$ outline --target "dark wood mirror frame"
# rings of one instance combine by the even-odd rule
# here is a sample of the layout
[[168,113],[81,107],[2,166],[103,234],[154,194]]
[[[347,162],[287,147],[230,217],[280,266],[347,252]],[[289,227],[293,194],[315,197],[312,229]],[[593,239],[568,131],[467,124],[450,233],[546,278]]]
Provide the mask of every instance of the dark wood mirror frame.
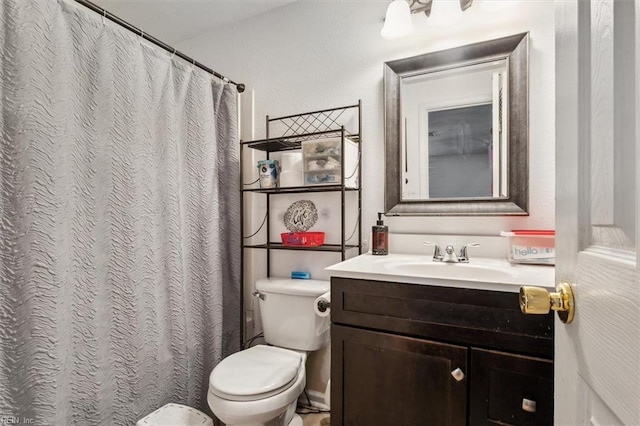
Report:
[[[385,181],[385,209],[387,215],[466,216],[491,215],[528,215],[528,203],[529,199],[528,186],[529,177],[528,156],[528,64],[529,48],[528,32],[515,35],[384,63],[385,151],[386,172]],[[494,60],[508,57],[509,92],[508,113],[508,152],[507,156],[508,196],[500,198],[477,198],[442,200],[402,200],[402,173],[401,160],[402,156],[401,129],[402,121],[401,98],[401,82],[403,77],[426,73]]]

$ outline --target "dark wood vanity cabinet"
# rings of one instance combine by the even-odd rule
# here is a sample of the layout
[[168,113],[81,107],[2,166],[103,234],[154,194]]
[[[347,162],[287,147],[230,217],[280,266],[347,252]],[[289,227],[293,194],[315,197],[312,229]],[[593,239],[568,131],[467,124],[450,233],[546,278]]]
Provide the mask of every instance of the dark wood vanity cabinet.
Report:
[[391,425],[396,426],[523,425],[553,425],[553,315],[529,316],[520,313],[517,293],[496,292],[492,291],[340,278],[333,277],[331,283],[332,300],[331,357],[331,422],[333,426]]
[[[464,372],[468,361],[465,347],[350,327],[335,325],[332,329],[332,345],[342,348],[340,362],[331,364],[341,377],[342,425],[465,425],[467,389],[464,381],[451,380],[450,372],[459,367]],[[339,424],[334,421],[335,413],[332,399],[332,425]]]

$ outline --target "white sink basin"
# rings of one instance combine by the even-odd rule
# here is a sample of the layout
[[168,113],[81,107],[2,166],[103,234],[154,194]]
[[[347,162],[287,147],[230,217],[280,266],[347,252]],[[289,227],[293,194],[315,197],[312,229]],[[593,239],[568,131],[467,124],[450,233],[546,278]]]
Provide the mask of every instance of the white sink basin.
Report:
[[451,263],[435,262],[429,259],[418,262],[412,261],[391,261],[384,264],[384,268],[393,273],[404,275],[421,276],[448,279],[454,279],[495,282],[502,282],[516,279],[518,271],[505,265],[499,265],[487,264],[485,258],[476,263]]
[[370,254],[364,254],[348,260],[326,268],[332,277],[359,278],[364,279],[403,282],[408,283],[459,287],[518,292],[521,285],[534,285],[551,288],[554,286],[554,268],[550,266],[522,265],[513,265],[503,259],[472,257],[469,263],[452,263],[434,262],[430,256],[421,255],[392,254],[385,256],[374,256]]

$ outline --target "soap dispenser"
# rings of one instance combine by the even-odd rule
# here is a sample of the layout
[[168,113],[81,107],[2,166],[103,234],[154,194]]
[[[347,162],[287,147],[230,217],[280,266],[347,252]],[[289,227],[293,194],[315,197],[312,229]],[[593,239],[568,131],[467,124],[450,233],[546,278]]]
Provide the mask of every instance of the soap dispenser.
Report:
[[384,225],[382,218],[383,213],[378,213],[378,219],[375,226],[372,227],[372,255],[388,255],[388,227]]

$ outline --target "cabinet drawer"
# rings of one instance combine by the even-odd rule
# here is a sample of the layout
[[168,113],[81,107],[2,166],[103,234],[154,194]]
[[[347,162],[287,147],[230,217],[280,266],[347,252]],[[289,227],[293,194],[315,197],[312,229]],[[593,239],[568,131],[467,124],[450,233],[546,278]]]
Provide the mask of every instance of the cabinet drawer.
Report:
[[472,348],[471,353],[471,368],[472,374],[471,381],[470,426],[491,424],[502,425],[537,426],[553,425],[553,361],[543,359]]
[[342,278],[333,277],[331,281],[333,323],[355,326],[468,345],[482,346],[491,349],[512,351],[524,354],[552,358],[553,352],[553,315],[523,315],[519,308],[518,294],[481,290]]

